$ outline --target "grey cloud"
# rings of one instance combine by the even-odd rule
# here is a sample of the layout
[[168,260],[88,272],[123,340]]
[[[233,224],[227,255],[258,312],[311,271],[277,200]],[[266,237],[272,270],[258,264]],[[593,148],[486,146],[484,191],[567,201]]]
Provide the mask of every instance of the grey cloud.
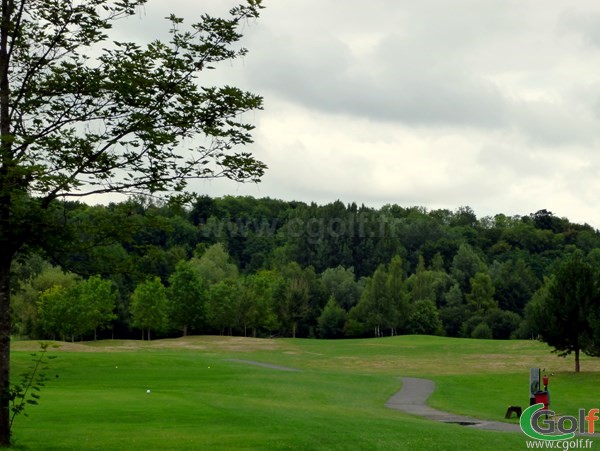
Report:
[[560,17],[558,24],[559,31],[569,32],[571,34],[580,36],[584,44],[595,47],[600,47],[600,10],[596,11],[577,9],[572,8],[563,12]]
[[558,102],[526,102],[522,101],[512,105],[511,118],[518,128],[523,131],[526,138],[534,145],[542,145],[552,147],[559,147],[573,144],[590,145],[597,143],[598,139],[597,129],[599,125],[598,121],[589,115],[576,110],[571,105]]
[[[282,98],[312,110],[425,127],[462,127],[517,131],[535,143],[560,146],[575,142],[590,142],[599,124],[580,112],[585,108],[598,112],[599,106],[591,101],[593,96],[566,98],[564,102],[579,102],[579,111],[568,104],[560,105],[539,100],[534,102],[516,97],[491,81],[498,74],[543,71],[551,78],[553,68],[562,64],[563,53],[552,54],[554,44],[578,32],[589,43],[600,43],[600,12],[590,11],[591,2],[578,2],[578,9],[565,10],[570,3],[556,2],[538,10],[521,3],[499,2],[494,0],[410,1],[374,0],[367,5],[364,1],[350,0],[342,3],[324,0],[290,0],[267,5],[262,18],[245,26],[243,43],[251,53],[242,61],[204,75],[202,82],[212,84],[232,83],[265,95],[267,108],[270,97]],[[185,0],[155,1],[117,29],[119,35],[149,40],[164,34],[167,23],[162,18],[171,11],[191,22],[206,10],[225,15],[229,7],[218,0],[209,0],[200,6],[192,6]],[[357,55],[347,37],[360,41],[370,36],[377,36],[370,48]]]
[[415,49],[392,38],[380,46],[379,55],[363,60],[354,59],[350,50],[334,38],[330,37],[313,43],[303,41],[301,46],[289,40],[281,40],[271,48],[268,54],[254,55],[250,76],[252,81],[258,88],[270,91],[274,94],[319,110],[419,125],[473,124],[486,127],[499,125],[504,122],[504,107],[502,97],[491,84],[470,75],[452,61],[433,55],[415,55]]
[[[382,37],[371,50],[357,57],[336,30],[348,28],[345,24],[333,23],[318,34],[289,33],[275,24],[267,23],[252,37],[255,48],[248,62],[249,82],[268,97],[276,96],[318,111],[400,123],[416,126],[450,126],[517,131],[535,142],[559,146],[574,142],[590,142],[598,124],[567,104],[562,106],[542,100],[533,102],[513,95],[490,80],[497,73],[544,71],[561,62],[551,59],[549,47],[538,51],[536,47],[545,37],[528,34],[526,26],[536,15],[522,15],[519,7],[504,5],[501,10],[486,11],[489,2],[456,1],[443,3],[430,1],[421,3],[385,2],[389,9],[378,9],[378,15],[370,11],[360,20],[365,25],[356,32],[377,32],[377,26],[370,21],[380,18]],[[552,10],[540,16],[548,22],[545,29],[538,25],[540,33],[555,29],[556,13]],[[324,2],[319,23],[327,23],[332,4]],[[268,49],[261,49],[260,42],[269,42]],[[488,43],[491,56],[484,56]],[[492,64],[487,60],[495,58],[500,62]],[[428,15],[438,5],[436,14]],[[354,8],[351,1],[347,9]]]

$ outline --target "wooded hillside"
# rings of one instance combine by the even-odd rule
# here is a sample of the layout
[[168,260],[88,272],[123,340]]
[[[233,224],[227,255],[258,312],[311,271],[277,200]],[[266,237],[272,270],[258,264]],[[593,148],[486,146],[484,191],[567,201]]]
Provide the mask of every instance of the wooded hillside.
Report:
[[63,203],[50,220],[62,230],[22,253],[13,268],[13,332],[21,336],[72,339],[103,337],[146,336],[217,333],[264,336],[353,337],[399,334],[432,334],[503,339],[536,335],[535,328],[525,320],[527,305],[563,260],[579,250],[596,269],[600,267],[600,233],[589,225],[575,224],[544,209],[526,216],[497,216],[478,218],[468,206],[451,211],[389,205],[378,209],[339,202],[323,205],[246,197],[211,198],[203,195],[186,204],[173,201],[163,205],[142,197],[106,206],[90,206],[79,203]]

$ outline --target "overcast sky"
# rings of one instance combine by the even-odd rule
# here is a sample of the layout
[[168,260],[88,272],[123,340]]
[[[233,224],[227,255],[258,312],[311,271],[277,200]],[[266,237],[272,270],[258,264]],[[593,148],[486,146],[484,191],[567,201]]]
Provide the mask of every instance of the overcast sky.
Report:
[[[229,181],[198,182],[192,187],[199,192],[214,195],[248,195],[324,203],[339,200],[378,207],[387,203],[434,208],[472,207],[479,217],[493,214],[525,215],[544,208],[574,221],[600,226],[600,1],[588,0],[368,0],[267,0],[260,19],[247,23],[243,45],[250,50],[245,59],[219,66],[207,83],[233,84],[263,96],[265,109],[246,118],[256,125],[254,144],[247,148],[270,167],[261,184],[240,185]],[[191,23],[203,12],[225,14],[236,0],[153,0],[121,29],[119,38],[159,37],[168,24],[160,19],[172,12]]]

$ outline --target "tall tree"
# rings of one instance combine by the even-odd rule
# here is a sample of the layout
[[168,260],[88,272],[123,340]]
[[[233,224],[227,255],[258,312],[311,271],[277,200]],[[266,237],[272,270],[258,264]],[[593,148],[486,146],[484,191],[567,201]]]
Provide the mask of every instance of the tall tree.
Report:
[[204,251],[200,258],[196,258],[192,259],[193,264],[196,265],[198,271],[203,280],[210,284],[215,284],[227,279],[236,279],[238,275],[238,270],[235,264],[230,262],[231,258],[224,246],[220,243],[216,243]]
[[525,305],[531,299],[533,292],[539,288],[540,283],[530,267],[526,263],[523,258],[519,258],[501,263],[497,261],[490,267],[490,275],[494,283],[495,289],[495,299],[497,299],[500,308],[522,314]]
[[471,292],[466,295],[466,298],[471,309],[476,313],[483,313],[489,310],[489,309],[497,307],[497,303],[494,298],[495,289],[491,278],[487,272],[479,272],[470,279]]
[[353,267],[347,269],[342,266],[334,268],[328,268],[322,273],[321,277],[326,297],[333,296],[338,304],[347,311],[357,304],[360,298],[360,288],[356,282]]
[[299,327],[307,318],[310,311],[310,275],[307,270],[303,270],[298,263],[292,262],[281,269],[281,278],[274,291],[274,299],[276,303],[276,310],[282,324],[291,331],[293,339],[296,337]]
[[434,335],[442,335],[443,329],[443,325],[439,317],[439,313],[433,301],[429,299],[416,301],[411,307],[411,312],[407,321],[407,329],[409,334]]
[[390,295],[390,281],[386,266],[382,263],[375,271],[371,279],[369,279],[364,290],[359,303],[353,310],[356,312],[362,312],[364,316],[360,319],[368,328],[372,330],[375,336],[379,337],[384,335],[384,330],[388,329],[392,335],[398,318],[397,311],[394,301]]
[[[155,41],[145,46],[130,42],[115,42],[107,35],[114,21],[133,15],[148,0],[58,0],[54,1],[2,0],[0,23],[0,250],[0,427],[0,446],[9,443],[10,286],[9,273],[15,254],[28,242],[38,244],[43,241],[56,199],[114,192],[182,191],[190,178],[226,177],[236,180],[259,180],[266,166],[248,153],[234,150],[235,146],[250,143],[252,126],[241,121],[242,113],[261,108],[262,98],[233,87],[199,87],[198,76],[218,63],[246,55],[246,50],[235,47],[242,36],[239,30],[248,19],[258,17],[262,0],[253,0],[232,9],[230,19],[220,19],[205,15],[188,31],[182,25],[183,19],[170,15],[170,42]],[[184,149],[184,143],[198,142],[195,148]]]
[[132,295],[132,301],[130,307],[134,327],[141,329],[142,333],[142,340],[144,337],[144,331],[147,331],[148,340],[151,340],[151,330],[159,332],[166,330],[168,319],[168,307],[165,288],[158,277],[155,277],[137,285]]
[[75,337],[83,332],[84,322],[84,318],[74,295],[74,290],[69,290],[61,285],[55,285],[40,294],[38,305],[38,313],[41,326],[46,334],[52,335],[53,337],[60,336],[63,341],[69,340],[74,341]]
[[414,302],[427,299],[432,300],[439,306],[444,303],[444,295],[450,287],[452,280],[450,276],[446,273],[443,267],[443,262],[440,255],[437,253],[432,262],[432,269],[425,269],[424,259],[420,255],[415,273],[406,280],[406,288],[410,296],[411,301]]
[[393,319],[392,328],[392,335],[398,334],[398,329],[403,332],[406,325],[406,318],[409,312],[408,296],[404,286],[405,271],[404,271],[402,258],[399,256],[394,256],[388,265],[387,280],[387,298],[390,304],[390,311]]
[[440,310],[439,314],[445,329],[446,335],[455,337],[459,335],[461,326],[470,313],[462,292],[458,283],[455,283],[445,294],[444,299],[445,305]]
[[553,278],[547,280],[545,285],[536,294],[526,309],[527,318],[532,324],[542,340],[552,347],[561,357],[573,353],[575,357],[575,371],[580,372],[580,355],[582,351],[591,355],[597,355],[599,350],[594,341],[594,326],[593,321],[599,308],[599,296],[597,282],[598,276],[590,264],[586,262],[581,252],[575,252],[560,265]]
[[170,303],[170,318],[172,323],[176,326],[181,329],[184,337],[187,335],[190,328],[195,329],[202,326],[205,321],[206,314],[205,309],[205,302],[207,286],[206,282],[201,277],[198,268],[189,261],[180,261],[177,265],[175,271],[169,278],[170,285],[167,292]]
[[475,274],[484,270],[486,265],[472,247],[467,244],[462,244],[459,248],[453,259],[451,270],[451,274],[459,284],[462,291],[466,292],[470,291],[470,279],[475,276]]
[[207,294],[207,303],[206,307],[208,320],[211,326],[217,328],[222,336],[227,329],[228,335],[232,335],[233,329],[238,324],[238,318],[240,295],[240,286],[238,280],[226,279],[209,287]]
[[[94,331],[94,340],[96,340],[98,330],[106,327],[113,320],[117,318],[114,312],[117,294],[113,288],[112,283],[108,280],[103,280],[99,275],[95,275],[78,284],[75,290],[75,294],[78,298],[78,305],[80,305],[83,312],[87,328]],[[83,331],[88,332],[89,330]]]
[[243,281],[243,294],[240,300],[240,322],[244,329],[244,335],[247,336],[247,329],[251,327],[253,337],[257,337],[257,332],[261,327],[270,332],[276,330],[278,325],[273,306],[273,292],[278,281],[278,275],[273,271],[262,270],[257,273],[245,277]]
[[347,318],[347,312],[340,306],[338,304],[333,296],[330,297],[321,314],[318,319],[318,325],[319,335],[323,338],[341,338],[344,333],[344,328]]
[[61,286],[68,290],[72,288],[77,283],[78,279],[76,275],[72,273],[65,273],[60,268],[52,266],[45,262],[41,262],[38,273],[29,277],[26,281],[21,283],[21,290],[13,295],[12,310],[14,325],[17,327],[15,332],[22,334],[27,335],[31,338],[42,338],[38,315],[40,295],[54,286]]
[[[87,333],[94,332],[94,339],[96,339],[97,330],[106,326],[116,317],[113,312],[115,307],[116,295],[111,282],[107,280],[102,280],[100,276],[93,276],[84,281],[74,282],[73,275],[64,274],[54,284],[40,293],[38,302],[37,300],[40,324],[46,334],[55,335],[60,335],[63,340],[69,339],[73,340]],[[46,277],[54,271],[47,271]],[[35,281],[39,284],[40,280]]]

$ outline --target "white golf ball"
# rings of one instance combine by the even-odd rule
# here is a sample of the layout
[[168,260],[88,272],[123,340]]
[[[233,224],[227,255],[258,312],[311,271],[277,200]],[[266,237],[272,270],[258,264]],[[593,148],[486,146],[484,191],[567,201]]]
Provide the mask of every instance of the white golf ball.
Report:
[[147,394],[150,394],[151,392],[150,388],[149,390],[148,388],[146,391]]

